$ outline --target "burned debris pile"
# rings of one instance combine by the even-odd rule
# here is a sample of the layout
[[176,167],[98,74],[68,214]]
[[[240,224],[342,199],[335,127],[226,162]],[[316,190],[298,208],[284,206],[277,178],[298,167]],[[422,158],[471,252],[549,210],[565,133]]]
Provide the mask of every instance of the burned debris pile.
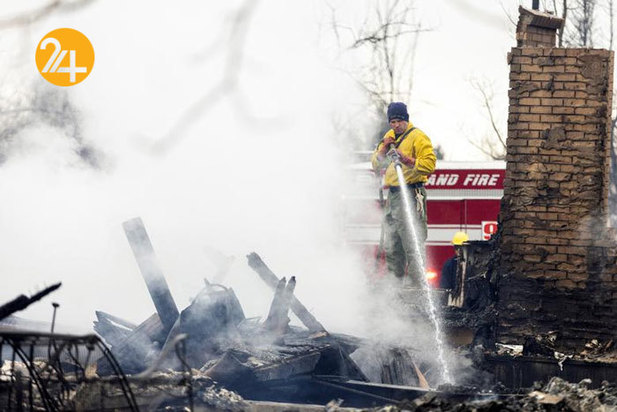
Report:
[[[52,333],[17,332],[10,331],[0,332],[3,366],[0,375],[0,408],[10,409],[73,410],[180,410],[198,408],[209,410],[259,410],[259,402],[327,405],[332,400],[343,399],[345,406],[370,407],[395,403],[404,398],[411,399],[427,393],[429,384],[418,367],[412,353],[390,348],[380,357],[377,384],[371,382],[350,355],[362,346],[365,351],[371,346],[359,338],[328,332],[294,295],[296,279],[278,278],[255,252],[248,255],[248,264],[273,291],[273,299],[265,319],[247,318],[233,290],[206,280],[203,288],[185,309],[178,309],[157,264],[149,238],[139,218],[123,225],[157,312],[138,325],[111,314],[97,310],[94,328],[98,335],[75,336]],[[305,327],[290,326],[289,310],[293,311]],[[23,309],[24,305],[11,303],[12,307]]]
[[[0,369],[0,409],[5,410],[74,410],[79,408],[75,403],[76,395],[93,381],[92,361],[97,358],[111,366],[112,374],[107,380],[115,385],[122,395],[122,405],[131,410],[138,409],[126,379],[112,355],[100,338],[94,335],[79,336],[58,334],[54,333],[54,325],[57,303],[53,303],[54,315],[51,326],[51,333],[21,331],[9,323],[8,328],[4,322],[0,335],[0,358],[2,362]],[[3,321],[59,288],[62,284],[56,283],[29,297],[21,295],[0,307],[0,321]]]
[[501,411],[528,411],[532,412],[551,411],[570,411],[575,412],[598,411],[612,411],[617,409],[617,387],[604,382],[599,389],[589,389],[590,380],[583,380],[578,383],[569,383],[560,378],[553,378],[545,385],[537,385],[526,393],[513,395],[496,395],[489,397],[479,397],[475,399],[462,399],[453,392],[441,393],[430,393],[411,401],[404,401],[393,407],[385,407],[378,411],[409,411],[413,412],[426,411],[478,412]]
[[[368,382],[367,378],[349,355],[354,352],[360,343],[359,339],[348,336],[328,333],[322,325],[293,294],[296,283],[295,277],[278,279],[256,253],[248,255],[248,263],[274,292],[269,312],[263,323],[254,318],[246,318],[240,303],[232,289],[206,281],[203,288],[185,309],[178,310],[156,261],[148,236],[140,219],[134,219],[124,223],[124,228],[153,301],[157,312],[140,324],[135,325],[116,316],[97,311],[94,329],[105,340],[124,372],[138,379],[146,379],[172,371],[210,380],[248,399],[283,402],[326,403],[335,397],[341,383],[349,381]],[[382,398],[356,390],[355,397],[368,406],[374,404],[376,399],[383,403]],[[114,371],[109,362],[97,362],[97,375],[104,376]],[[289,310],[293,311],[303,323],[305,328],[289,326]]]

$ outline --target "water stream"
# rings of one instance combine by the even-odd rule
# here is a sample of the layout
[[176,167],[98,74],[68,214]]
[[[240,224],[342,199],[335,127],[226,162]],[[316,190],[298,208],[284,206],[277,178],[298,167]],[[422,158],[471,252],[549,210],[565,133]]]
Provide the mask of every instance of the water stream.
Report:
[[444,354],[444,345],[443,336],[432,291],[425,274],[425,266],[424,257],[416,230],[416,220],[415,215],[412,211],[412,204],[409,190],[405,181],[401,165],[396,165],[396,170],[404,204],[406,223],[412,238],[407,240],[412,247],[416,259],[412,259],[410,263],[417,267],[410,267],[409,270],[413,270],[420,275],[422,287],[426,295],[429,316],[434,328],[438,359],[441,369],[441,374],[443,383],[452,383],[452,379]]

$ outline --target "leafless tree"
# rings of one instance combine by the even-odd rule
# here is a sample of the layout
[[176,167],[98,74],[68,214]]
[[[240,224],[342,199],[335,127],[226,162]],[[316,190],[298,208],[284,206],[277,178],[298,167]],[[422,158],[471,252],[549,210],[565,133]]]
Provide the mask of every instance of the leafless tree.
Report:
[[[403,101],[411,104],[413,87],[413,75],[415,56],[420,34],[431,29],[423,26],[417,15],[413,1],[403,0],[387,0],[372,3],[367,9],[365,18],[358,24],[342,21],[336,14],[337,10],[330,5],[330,26],[344,53],[352,53],[361,58],[362,63],[346,71],[368,97],[375,118],[382,118],[389,103],[393,101]],[[376,126],[375,139],[383,130],[383,124]]]
[[[226,51],[225,66],[222,77],[214,82],[201,96],[197,97],[190,107],[181,114],[168,131],[150,146],[151,152],[156,153],[165,152],[178,143],[185,137],[188,130],[200,117],[220,103],[225,97],[230,96],[234,97],[238,92],[238,79],[241,72],[244,58],[244,46],[246,41],[251,19],[258,4],[257,0],[245,0],[239,8],[235,9],[231,16],[230,23],[227,27],[228,31],[224,42]],[[242,104],[242,99],[237,99],[237,103]]]
[[506,153],[506,141],[504,137],[504,133],[500,126],[501,122],[496,118],[494,106],[494,95],[491,87],[487,82],[476,79],[471,79],[470,84],[477,92],[480,98],[482,106],[488,118],[490,127],[490,131],[478,139],[468,138],[468,141],[475,147],[491,159],[496,160],[504,160]]
[[596,6],[602,1],[612,2],[612,0],[552,0],[551,4],[547,4],[547,0],[543,2],[545,9],[556,15],[564,19],[566,23],[557,33],[559,48],[565,45],[575,47],[594,47],[594,41],[597,33],[596,26]]
[[69,12],[77,10],[92,4],[95,0],[52,0],[33,9],[29,9],[7,17],[0,17],[0,29],[12,27],[21,27],[30,25],[47,17],[56,12]]
[[569,34],[567,41],[573,45],[585,47],[594,47],[595,21],[595,12],[596,0],[571,0],[569,6],[570,17],[569,19],[572,29]]
[[392,0],[376,3],[374,10],[374,19],[368,18],[360,29],[359,33],[350,48],[368,51],[370,56],[367,64],[360,68],[357,78],[360,84],[371,96],[376,107],[383,110],[389,102],[396,100],[406,101],[410,100],[413,87],[413,65],[419,34],[426,30],[421,23],[414,19],[413,2]]
[[[552,10],[555,14],[560,16],[564,21],[567,21],[568,11],[568,0],[561,0],[561,11],[559,11],[558,0],[552,0]],[[563,47],[564,33],[565,25],[559,28],[557,32],[558,47]],[[545,3],[545,9],[549,9],[548,8]]]

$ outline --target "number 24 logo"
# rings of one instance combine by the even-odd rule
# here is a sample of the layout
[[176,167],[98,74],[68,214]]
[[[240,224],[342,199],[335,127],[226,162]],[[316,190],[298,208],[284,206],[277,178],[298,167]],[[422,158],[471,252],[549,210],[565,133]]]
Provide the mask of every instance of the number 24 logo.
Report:
[[43,37],[36,49],[35,58],[37,67],[42,76],[49,82],[58,86],[71,86],[80,83],[91,73],[94,62],[94,51],[88,38],[79,31],[69,28],[62,28],[51,31]]
[[87,73],[87,67],[76,67],[76,50],[69,50],[69,66],[59,67],[60,64],[67,54],[67,50],[62,50],[60,42],[55,38],[50,37],[45,39],[44,39],[40,46],[41,50],[45,50],[50,42],[55,48],[53,52],[46,64],[42,70],[42,74],[48,72],[55,73],[69,73],[70,82],[74,83],[76,80],[76,73]]

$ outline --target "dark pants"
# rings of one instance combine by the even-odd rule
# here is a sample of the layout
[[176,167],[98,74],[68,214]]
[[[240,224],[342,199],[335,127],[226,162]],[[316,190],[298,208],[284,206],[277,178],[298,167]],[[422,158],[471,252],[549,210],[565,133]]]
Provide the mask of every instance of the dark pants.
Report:
[[[383,228],[384,232],[384,249],[386,253],[387,270],[397,278],[402,279],[407,271],[412,286],[418,287],[422,285],[425,269],[425,243],[427,235],[426,192],[424,187],[408,189],[409,193],[411,210],[406,211],[403,198],[403,194],[401,190],[395,192],[390,191],[384,210]],[[415,235],[409,231],[406,215],[407,213],[411,215],[415,224]],[[417,251],[414,242],[418,245],[419,251]]]

